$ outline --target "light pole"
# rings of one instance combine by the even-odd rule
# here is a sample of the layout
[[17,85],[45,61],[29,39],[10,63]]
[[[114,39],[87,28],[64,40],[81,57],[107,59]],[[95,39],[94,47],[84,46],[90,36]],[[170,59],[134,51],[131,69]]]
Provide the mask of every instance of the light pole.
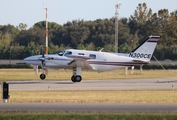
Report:
[[118,9],[119,9],[121,4],[116,4],[115,7],[116,11],[115,9],[115,53],[118,53]]

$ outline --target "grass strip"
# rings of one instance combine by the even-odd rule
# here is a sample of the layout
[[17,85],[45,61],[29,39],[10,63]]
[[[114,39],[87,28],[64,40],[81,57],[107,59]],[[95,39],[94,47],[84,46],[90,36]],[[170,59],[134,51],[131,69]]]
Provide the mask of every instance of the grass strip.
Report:
[[[10,91],[10,98],[8,102],[14,103],[18,102],[19,103],[27,102],[32,103],[137,103],[154,104],[152,103],[159,104],[176,104],[177,102],[177,91],[175,90],[149,90],[145,91],[133,90],[93,90],[83,90],[85,91],[77,90],[63,90],[65,91],[54,90],[46,91],[48,90],[44,91]],[[1,96],[3,94],[1,93],[0,93]]]
[[71,113],[53,112],[0,112],[0,120],[36,120],[34,119],[41,120],[176,120],[177,116],[177,113],[86,113],[82,112],[78,113]]

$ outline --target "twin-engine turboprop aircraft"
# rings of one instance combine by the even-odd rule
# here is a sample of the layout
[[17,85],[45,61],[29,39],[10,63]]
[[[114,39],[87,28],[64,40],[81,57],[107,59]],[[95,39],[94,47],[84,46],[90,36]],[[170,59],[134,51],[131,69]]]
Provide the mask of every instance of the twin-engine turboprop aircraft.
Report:
[[67,49],[60,52],[58,54],[40,55],[31,56],[24,59],[25,63],[28,64],[37,65],[42,67],[43,71],[40,77],[42,80],[46,78],[45,71],[45,69],[71,69],[73,70],[73,74],[71,78],[72,82],[80,82],[82,79],[81,73],[83,69],[90,70],[98,71],[98,72],[111,70],[128,67],[129,66],[141,65],[149,63],[154,51],[160,36],[149,36],[145,41],[134,50],[132,52],[123,54],[124,53],[114,53],[98,51],[79,50],[73,49]]

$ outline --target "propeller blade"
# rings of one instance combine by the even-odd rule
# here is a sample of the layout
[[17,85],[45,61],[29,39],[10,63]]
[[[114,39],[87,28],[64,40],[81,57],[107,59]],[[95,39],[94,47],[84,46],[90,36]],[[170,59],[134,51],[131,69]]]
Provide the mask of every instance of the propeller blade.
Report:
[[43,58],[44,56],[44,49],[41,45],[41,52]]
[[41,47],[41,51],[42,57],[41,57],[37,59],[41,60],[41,65],[44,66],[45,62],[44,50],[42,46]]

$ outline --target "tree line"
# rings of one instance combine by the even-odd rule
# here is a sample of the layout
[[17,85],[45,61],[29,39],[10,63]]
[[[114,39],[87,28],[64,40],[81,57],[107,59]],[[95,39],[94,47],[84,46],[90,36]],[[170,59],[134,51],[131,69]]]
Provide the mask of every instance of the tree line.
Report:
[[[155,13],[152,12],[152,9],[147,7],[146,3],[138,4],[138,5],[133,14],[128,18],[123,18],[119,19],[118,23],[119,27],[118,34],[119,37],[118,42],[118,51],[122,53],[129,52],[133,50],[137,46],[147,37],[151,35],[157,35],[161,36],[160,40],[156,48],[154,55],[157,59],[162,60],[167,59],[176,60],[177,52],[177,10],[173,12],[169,13],[168,9],[162,9]],[[48,34],[49,42],[49,53],[56,53],[64,49],[71,48],[77,49],[94,50],[99,50],[104,47],[104,51],[114,52],[115,40],[115,17],[111,17],[113,18],[99,19],[93,21],[75,20],[69,21],[62,25],[52,22],[48,22],[49,36]],[[40,21],[36,23],[31,28],[27,29],[27,25],[23,23],[20,23],[19,26],[7,25],[0,25],[0,59],[22,59],[28,56],[34,55],[41,54],[41,49],[45,47],[45,21]]]

